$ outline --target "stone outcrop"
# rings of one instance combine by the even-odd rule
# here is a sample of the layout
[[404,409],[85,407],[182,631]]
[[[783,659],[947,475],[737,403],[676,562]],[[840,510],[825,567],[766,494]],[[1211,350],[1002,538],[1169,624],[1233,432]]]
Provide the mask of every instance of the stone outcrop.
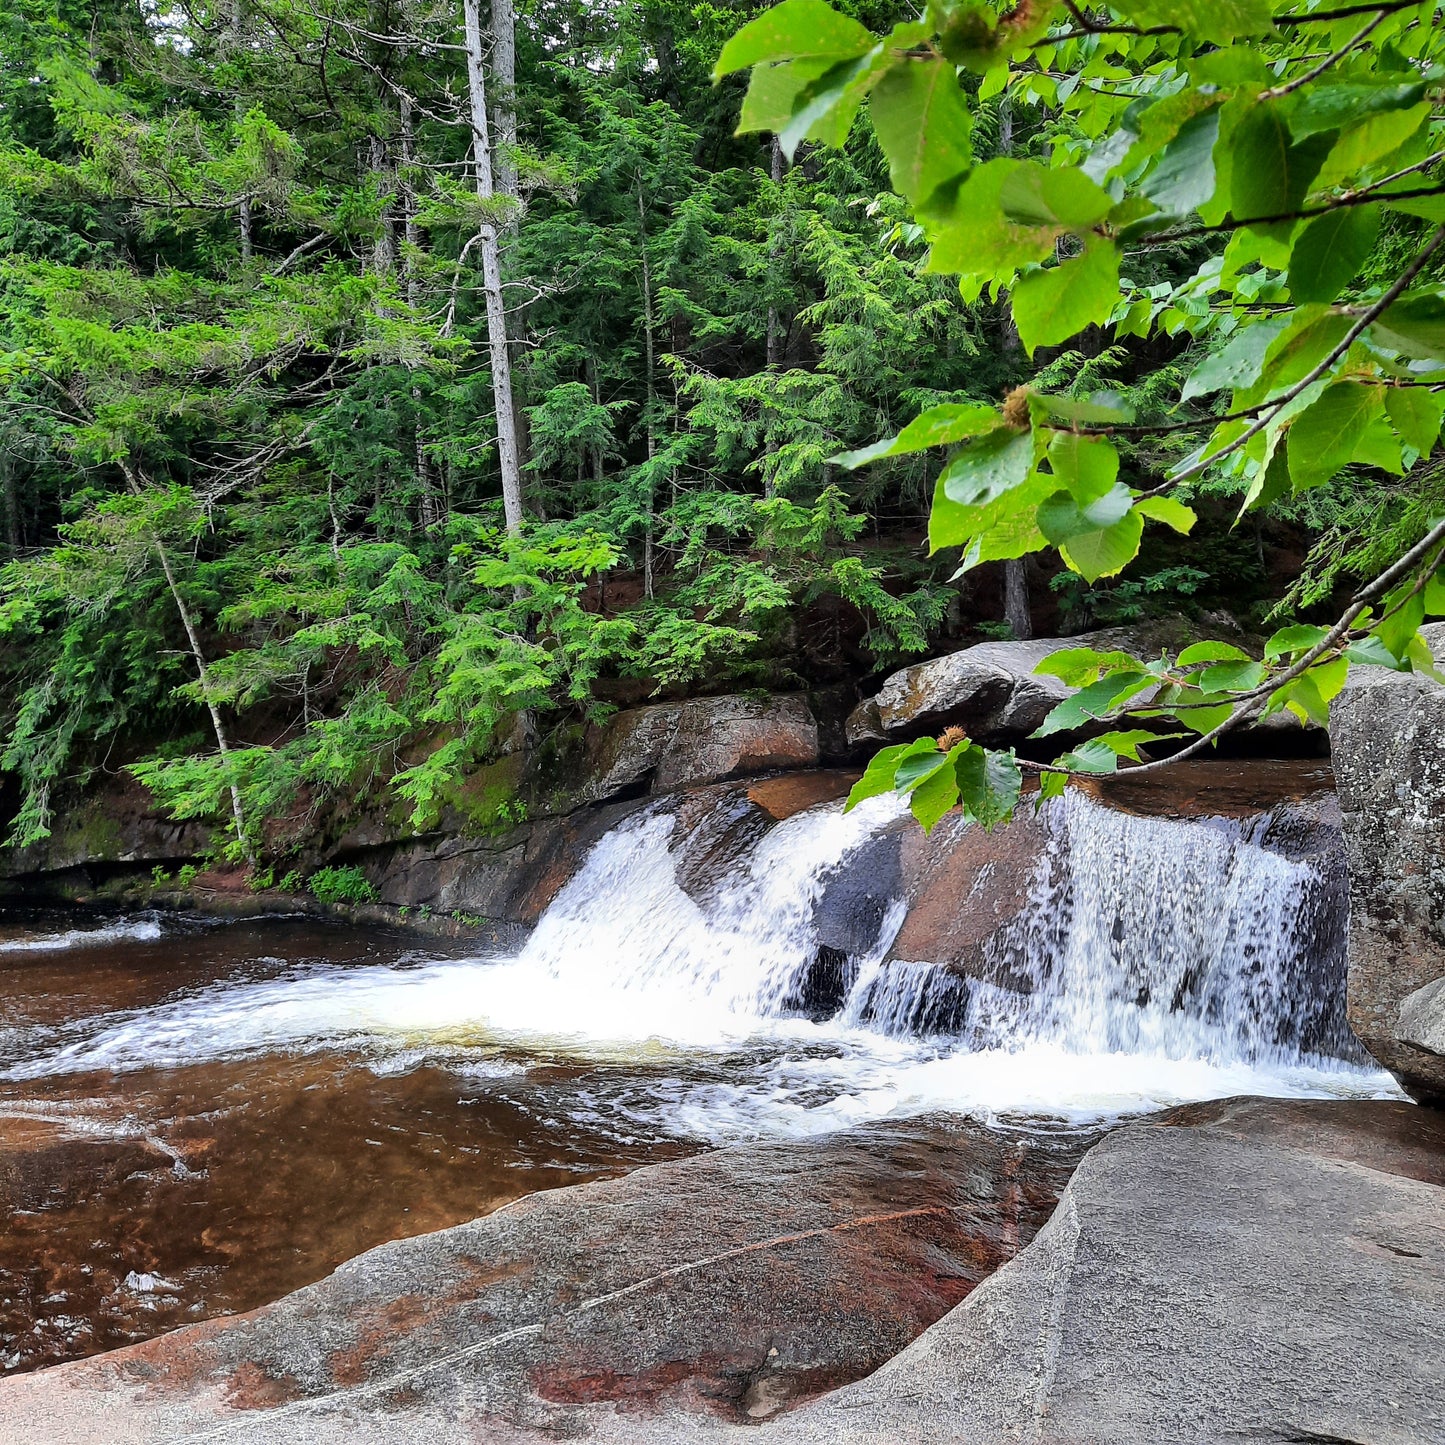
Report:
[[[1330,730],[1349,865],[1350,907],[1348,1006],[1350,1022],[1361,1042],[1419,1099],[1445,1103],[1445,845],[1445,687],[1426,676],[1371,667],[1352,668],[1349,685],[1333,703]],[[1438,658],[1445,658],[1445,623],[1425,628]]]
[[[1198,638],[1194,626],[1182,619],[1163,619],[1130,626],[1105,629],[1070,637],[980,643],[900,670],[889,676],[877,694],[859,703],[845,721],[846,741],[855,747],[914,738],[958,724],[973,738],[995,747],[1016,744],[1031,736],[1057,704],[1076,691],[1053,676],[1036,674],[1035,667],[1054,651],[1084,647],[1101,652],[1123,652],[1145,661],[1157,658],[1163,650],[1177,650]],[[1300,734],[1299,722],[1290,714],[1279,714],[1247,730],[1259,734]],[[1211,630],[1247,650],[1259,646],[1228,619],[1216,618]],[[1102,723],[1059,736],[1077,739],[1112,726]]]
[[1438,1339],[1445,1306],[1445,1128],[1439,1116],[1400,1104],[1245,1100],[1193,1107],[1115,1132],[1085,1157],[1047,1228],[1024,1253],[880,1371],[758,1433],[759,1445],[941,1445],[1030,1441],[1044,1445],[1279,1445],[1291,1441],[1432,1445],[1445,1419],[1445,1356]]
[[657,704],[620,713],[600,732],[592,752],[590,773],[582,789],[582,801],[597,801],[639,791],[666,792],[681,788],[772,771],[816,766],[819,758],[818,727],[806,698],[800,695],[775,695],[762,698],[735,696],[693,698],[683,702]]
[[1056,677],[1036,674],[1034,670],[1047,655],[1065,648],[1089,648],[1099,651],[1120,651],[1151,660],[1166,646],[1183,645],[1183,625],[1161,624],[1147,627],[1104,629],[1075,637],[986,642],[907,667],[889,676],[876,696],[859,704],[848,719],[846,729],[849,743],[890,740],[936,732],[949,725],[961,725],[971,737],[993,745],[1016,741],[1031,735],[1057,704],[1074,692]]
[[[395,1439],[444,1441],[578,1438],[598,1415],[641,1429],[660,1416],[747,1425],[876,1369],[1017,1252],[1042,1227],[1084,1144],[1078,1137],[1049,1142],[952,1121],[920,1120],[855,1129],[818,1142],[749,1146],[639,1170],[622,1179],[532,1195],[471,1224],[383,1246],[347,1263],[325,1281],[247,1315],[209,1322],[130,1348],[0,1384],[0,1438],[50,1445],[91,1440],[127,1445],[222,1432],[226,1438],[282,1445],[324,1439],[353,1410]],[[420,1427],[436,1411],[451,1423]]]
[[[1438,1346],[1445,1296],[1445,1121],[1430,1112],[1391,1102],[1237,1100],[1192,1106],[1117,1130],[1087,1153],[1038,1238],[974,1288],[1044,1208],[1058,1157],[1041,1162],[1003,1137],[913,1123],[853,1131],[816,1144],[751,1147],[640,1171],[623,1180],[536,1195],[474,1224],[373,1250],[315,1286],[261,1310],[0,1385],[0,1436],[42,1445],[145,1445],[214,1437],[244,1445],[514,1445],[562,1438],[606,1445],[999,1445],[1020,1440],[1045,1445],[1278,1445],[1293,1441],[1434,1445],[1445,1417],[1445,1356]],[[964,1300],[901,1350],[897,1345],[953,1298]]]

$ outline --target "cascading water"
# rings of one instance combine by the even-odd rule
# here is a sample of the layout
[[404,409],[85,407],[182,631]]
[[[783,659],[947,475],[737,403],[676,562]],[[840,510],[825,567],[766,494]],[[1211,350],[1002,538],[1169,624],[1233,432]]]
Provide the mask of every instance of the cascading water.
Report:
[[[1072,793],[1049,813],[1053,837],[1020,913],[991,945],[999,977],[962,978],[928,962],[887,958],[904,911],[893,883],[869,875],[872,842],[900,827],[896,800],[879,798],[845,815],[838,803],[803,811],[750,840],[700,890],[681,887],[678,814],[658,806],[625,821],[600,841],[515,957],[461,960],[414,955],[400,965],[303,969],[261,982],[227,982],[145,1009],[78,1021],[57,1048],[53,1031],[11,1064],[11,1081],[90,1069],[125,1070],[268,1052],[355,1049],[378,1071],[441,1060],[465,1075],[506,1074],[543,1059],[607,1065],[610,1094],[580,1088],[572,1105],[707,1139],[812,1132],[870,1117],[929,1108],[1089,1118],[1226,1093],[1390,1092],[1388,1078],[1363,1067],[1339,1015],[1343,963],[1338,940],[1317,926],[1323,884],[1315,865],[1262,847],[1246,824],[1131,817]],[[870,936],[848,956],[820,944],[817,907],[827,888],[845,876],[874,903]],[[836,1005],[823,1020],[799,1000],[822,958],[835,968]]]

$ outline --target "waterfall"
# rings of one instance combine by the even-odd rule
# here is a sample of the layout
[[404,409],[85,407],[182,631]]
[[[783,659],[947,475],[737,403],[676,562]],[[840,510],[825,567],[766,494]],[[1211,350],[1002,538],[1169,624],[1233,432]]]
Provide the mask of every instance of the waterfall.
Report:
[[[735,788],[654,803],[606,833],[550,905],[527,943],[510,957],[460,958],[419,951],[382,965],[301,965],[260,981],[236,976],[148,1007],[82,1019],[11,1057],[10,1080],[79,1071],[172,1067],[230,1055],[326,1049],[349,1051],[379,1071],[439,1061],[469,1078],[507,1079],[549,1059],[603,1069],[612,1117],[713,1139],[809,1132],[882,1115],[933,1108],[1091,1117],[1230,1093],[1391,1092],[1389,1078],[1365,1067],[1344,1023],[1343,890],[1315,855],[1274,845],[1271,819],[1166,819],[1126,815],[1075,791],[1045,808],[1046,843],[1016,885],[1020,903],[967,970],[899,955],[910,877],[899,860],[922,839],[894,797],[875,799],[846,814],[832,802],[775,823]],[[569,1108],[598,1109],[602,1084],[586,1083]]]
[[961,979],[924,961],[897,962],[848,1007],[891,1032],[933,1028],[960,1035],[974,1047],[1005,1047],[1046,1040],[1080,1053],[1128,1053],[1286,1064],[1307,1055],[1362,1058],[1345,1021],[1345,905],[1339,883],[1323,876],[1316,860],[1292,858],[1264,844],[1271,819],[1174,819],[1129,815],[1073,791],[1051,806],[1051,844],[1041,859],[1022,912],[990,941],[988,977]]

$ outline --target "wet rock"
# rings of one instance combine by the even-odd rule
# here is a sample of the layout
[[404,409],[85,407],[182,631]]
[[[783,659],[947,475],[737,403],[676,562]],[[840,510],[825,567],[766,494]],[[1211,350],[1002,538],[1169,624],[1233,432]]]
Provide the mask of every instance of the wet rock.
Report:
[[1028,1249],[880,1371],[756,1433],[761,1445],[942,1445],[1029,1440],[1045,1445],[1280,1445],[1284,1441],[1435,1442],[1445,1419],[1445,1357],[1439,1347],[1439,1323],[1445,1311],[1445,1130],[1440,1115],[1389,1102],[1236,1100],[1197,1106],[1114,1132],[1086,1156],[1047,1227]]
[[[1364,666],[1352,669],[1349,686],[1333,703],[1330,730],[1349,867],[1350,893],[1348,1016],[1358,1038],[1418,1100],[1445,1102],[1445,1046],[1439,1026],[1440,983],[1445,977],[1445,687],[1424,676]],[[1445,658],[1445,623],[1425,628],[1438,658]]]
[[993,745],[1022,740],[1034,732],[1051,710],[1074,691],[1055,677],[1037,675],[1033,669],[1049,654],[1067,648],[1090,648],[1100,651],[1124,651],[1143,658],[1153,658],[1166,646],[1182,645],[1185,630],[1182,622],[1103,630],[1074,637],[981,643],[898,671],[888,678],[876,696],[859,704],[847,721],[847,739],[853,744],[915,736],[960,724],[970,736]]
[[669,844],[677,884],[702,907],[711,903],[778,820],[753,800],[747,791],[735,788],[709,788],[677,798]]
[[604,834],[643,804],[638,799],[558,817],[544,817],[494,835],[442,834],[353,856],[360,861],[383,903],[491,920],[523,930],[535,924],[555,896],[580,867],[590,849]]
[[902,897],[902,856],[906,840],[920,829],[907,817],[873,835],[848,854],[824,884],[814,908],[813,923],[820,944],[857,958],[873,952],[878,943],[891,907]]
[[822,1022],[836,1015],[842,1007],[859,975],[859,961],[847,951],[820,943],[812,960],[792,981],[780,1004],[780,1011],[787,1015],[807,1017],[814,1022]]
[[326,1280],[248,1315],[215,1321],[120,1351],[0,1384],[0,1437],[51,1445],[91,1439],[130,1445],[216,1431],[232,1441],[285,1445],[337,1441],[499,1442],[586,1437],[594,1427],[628,1440],[671,1440],[718,1420],[734,1430],[871,1371],[955,1305],[1041,1227],[1084,1141],[1011,1136],[958,1122],[920,1120],[857,1129],[816,1142],[750,1146],[640,1170],[622,1179],[533,1195],[472,1224],[384,1246],[347,1263]]
[[734,695],[660,704],[618,713],[602,731],[594,747],[590,776],[583,788],[583,801],[597,801],[633,791],[665,792],[684,787],[782,769],[815,767],[819,757],[817,725],[804,696],[780,695],[761,698]]
[[[1049,921],[1037,919],[1030,904],[1037,890],[1066,865],[1062,835],[1054,820],[1058,805],[1047,805],[1037,812],[1027,803],[1009,824],[989,833],[952,815],[927,836],[919,828],[905,834],[903,857],[904,893],[909,910],[888,954],[891,962],[923,962],[1022,993],[1033,990],[1037,964],[1052,952],[1052,940],[1033,936]],[[1059,928],[1066,921],[1061,914],[1052,921]]]

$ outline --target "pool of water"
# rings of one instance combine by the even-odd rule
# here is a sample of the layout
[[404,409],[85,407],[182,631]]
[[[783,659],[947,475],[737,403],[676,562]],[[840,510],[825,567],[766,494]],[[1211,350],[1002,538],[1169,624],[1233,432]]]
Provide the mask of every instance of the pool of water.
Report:
[[0,916],[0,1373],[36,1368],[277,1299],[374,1244],[468,1220],[534,1190],[570,1185],[736,1141],[809,1137],[868,1120],[947,1110],[1011,1130],[1076,1130],[1185,1101],[1234,1095],[1395,1095],[1390,1077],[1346,1058],[1307,1052],[1290,1023],[1312,1005],[1291,929],[1309,870],[1259,850],[1244,832],[1107,814],[1082,803],[1071,821],[1068,896],[1052,874],[1037,889],[1040,918],[1068,923],[1037,932],[1038,987],[1008,999],[976,982],[963,1028],[927,1037],[898,1026],[928,969],[882,963],[901,916],[895,906],[834,1017],[814,1023],[782,1006],[791,982],[817,951],[811,908],[823,885],[889,817],[823,807],[779,825],[701,902],[677,886],[666,817],[638,817],[606,836],[515,955],[478,957],[464,945],[280,918],[228,923],[173,917]]

